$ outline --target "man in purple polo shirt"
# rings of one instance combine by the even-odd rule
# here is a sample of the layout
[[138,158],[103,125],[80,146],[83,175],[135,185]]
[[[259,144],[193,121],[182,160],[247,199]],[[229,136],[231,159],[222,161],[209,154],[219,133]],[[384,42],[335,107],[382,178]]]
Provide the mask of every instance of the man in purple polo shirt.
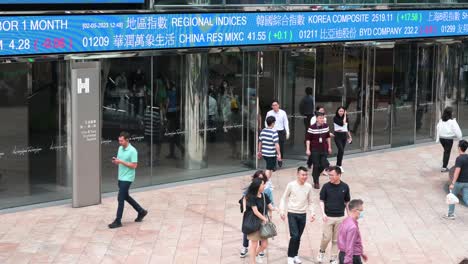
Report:
[[357,220],[363,216],[363,201],[359,199],[355,199],[350,201],[348,205],[348,212],[349,216],[342,222],[339,228],[338,241],[339,254],[339,258],[340,264],[362,264],[361,256],[367,263],[367,255],[364,254],[361,236]]

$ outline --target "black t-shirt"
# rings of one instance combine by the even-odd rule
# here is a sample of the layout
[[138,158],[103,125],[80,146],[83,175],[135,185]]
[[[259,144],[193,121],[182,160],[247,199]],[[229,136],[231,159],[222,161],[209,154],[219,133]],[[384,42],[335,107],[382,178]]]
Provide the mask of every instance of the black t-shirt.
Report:
[[455,167],[461,169],[457,182],[461,182],[465,183],[468,182],[468,154],[462,154],[456,158]]
[[263,214],[264,206],[264,201],[263,197],[265,197],[265,203],[266,207],[265,209],[265,213],[268,213],[268,206],[271,202],[271,201],[267,195],[262,194],[262,197],[260,198],[257,197],[253,198],[249,198],[247,195],[246,207],[246,211],[251,210],[252,210],[252,206],[257,206],[258,211],[262,214]]
[[320,192],[320,200],[324,202],[325,206],[325,214],[330,217],[340,217],[344,216],[345,207],[345,203],[350,201],[350,193],[349,186],[342,181],[338,184],[333,184],[329,182],[324,184]]

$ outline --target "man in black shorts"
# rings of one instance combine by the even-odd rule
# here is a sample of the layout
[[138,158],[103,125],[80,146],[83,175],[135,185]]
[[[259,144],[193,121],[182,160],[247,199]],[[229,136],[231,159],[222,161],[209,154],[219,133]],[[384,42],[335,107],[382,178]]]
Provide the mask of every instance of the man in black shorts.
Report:
[[278,133],[274,128],[275,123],[276,119],[272,115],[266,118],[267,127],[262,130],[259,137],[258,150],[259,148],[258,156],[259,160],[262,156],[266,162],[266,168],[265,173],[269,180],[270,179],[273,171],[275,170],[276,164],[276,160],[281,161],[281,158]]

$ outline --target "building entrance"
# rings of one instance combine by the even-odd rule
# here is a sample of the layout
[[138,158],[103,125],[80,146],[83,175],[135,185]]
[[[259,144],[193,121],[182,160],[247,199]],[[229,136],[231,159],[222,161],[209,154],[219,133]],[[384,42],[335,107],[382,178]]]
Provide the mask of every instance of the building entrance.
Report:
[[325,108],[328,126],[333,127],[333,118],[338,107],[344,105],[348,110],[349,128],[353,136],[353,143],[346,147],[347,152],[358,152],[413,144],[417,142],[432,140],[435,135],[435,125],[444,106],[452,105],[457,113],[462,90],[464,69],[461,63],[463,47],[460,43],[440,43],[433,41],[422,42],[418,41],[399,41],[395,42],[374,42],[319,45],[305,49],[292,49],[279,51],[279,80],[278,97],[289,116],[292,139],[288,142],[287,157],[305,159],[304,135],[306,127],[304,123],[305,113],[301,112],[301,101],[306,95],[305,90],[308,86],[313,89],[314,107],[320,106]]

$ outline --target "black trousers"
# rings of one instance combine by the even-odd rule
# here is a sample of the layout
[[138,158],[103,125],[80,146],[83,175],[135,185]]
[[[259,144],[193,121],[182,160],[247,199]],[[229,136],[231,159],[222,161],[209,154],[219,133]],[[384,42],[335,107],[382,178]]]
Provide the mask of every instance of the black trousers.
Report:
[[279,141],[280,151],[281,157],[283,160],[284,156],[284,146],[286,139],[286,130],[278,130],[277,133],[278,133]]
[[[353,264],[362,264],[361,256],[354,255],[353,258]],[[339,262],[340,264],[344,264],[345,252],[340,251],[339,254]]]
[[440,138],[439,140],[444,149],[443,158],[443,168],[447,168],[450,157],[451,152],[453,145],[453,139],[446,139]]
[[132,183],[133,182],[125,181],[120,181],[119,179],[118,184],[119,189],[118,196],[118,206],[116,219],[119,223],[121,221],[123,213],[125,201],[126,201],[139,213],[143,212],[143,208],[129,195],[129,189]]
[[294,257],[298,256],[298,252],[299,250],[301,237],[303,233],[306,223],[306,214],[305,214],[288,213],[288,221],[290,236],[290,238],[288,250],[288,257],[294,258]]
[[312,150],[311,155],[311,159],[313,166],[312,174],[313,178],[313,182],[317,184],[319,183],[319,177],[323,170],[329,167],[329,163],[327,159],[328,153],[325,151]]
[[335,136],[334,140],[338,150],[336,166],[342,166],[342,162],[344,153],[344,151],[347,141],[347,133],[345,132],[335,132]]

